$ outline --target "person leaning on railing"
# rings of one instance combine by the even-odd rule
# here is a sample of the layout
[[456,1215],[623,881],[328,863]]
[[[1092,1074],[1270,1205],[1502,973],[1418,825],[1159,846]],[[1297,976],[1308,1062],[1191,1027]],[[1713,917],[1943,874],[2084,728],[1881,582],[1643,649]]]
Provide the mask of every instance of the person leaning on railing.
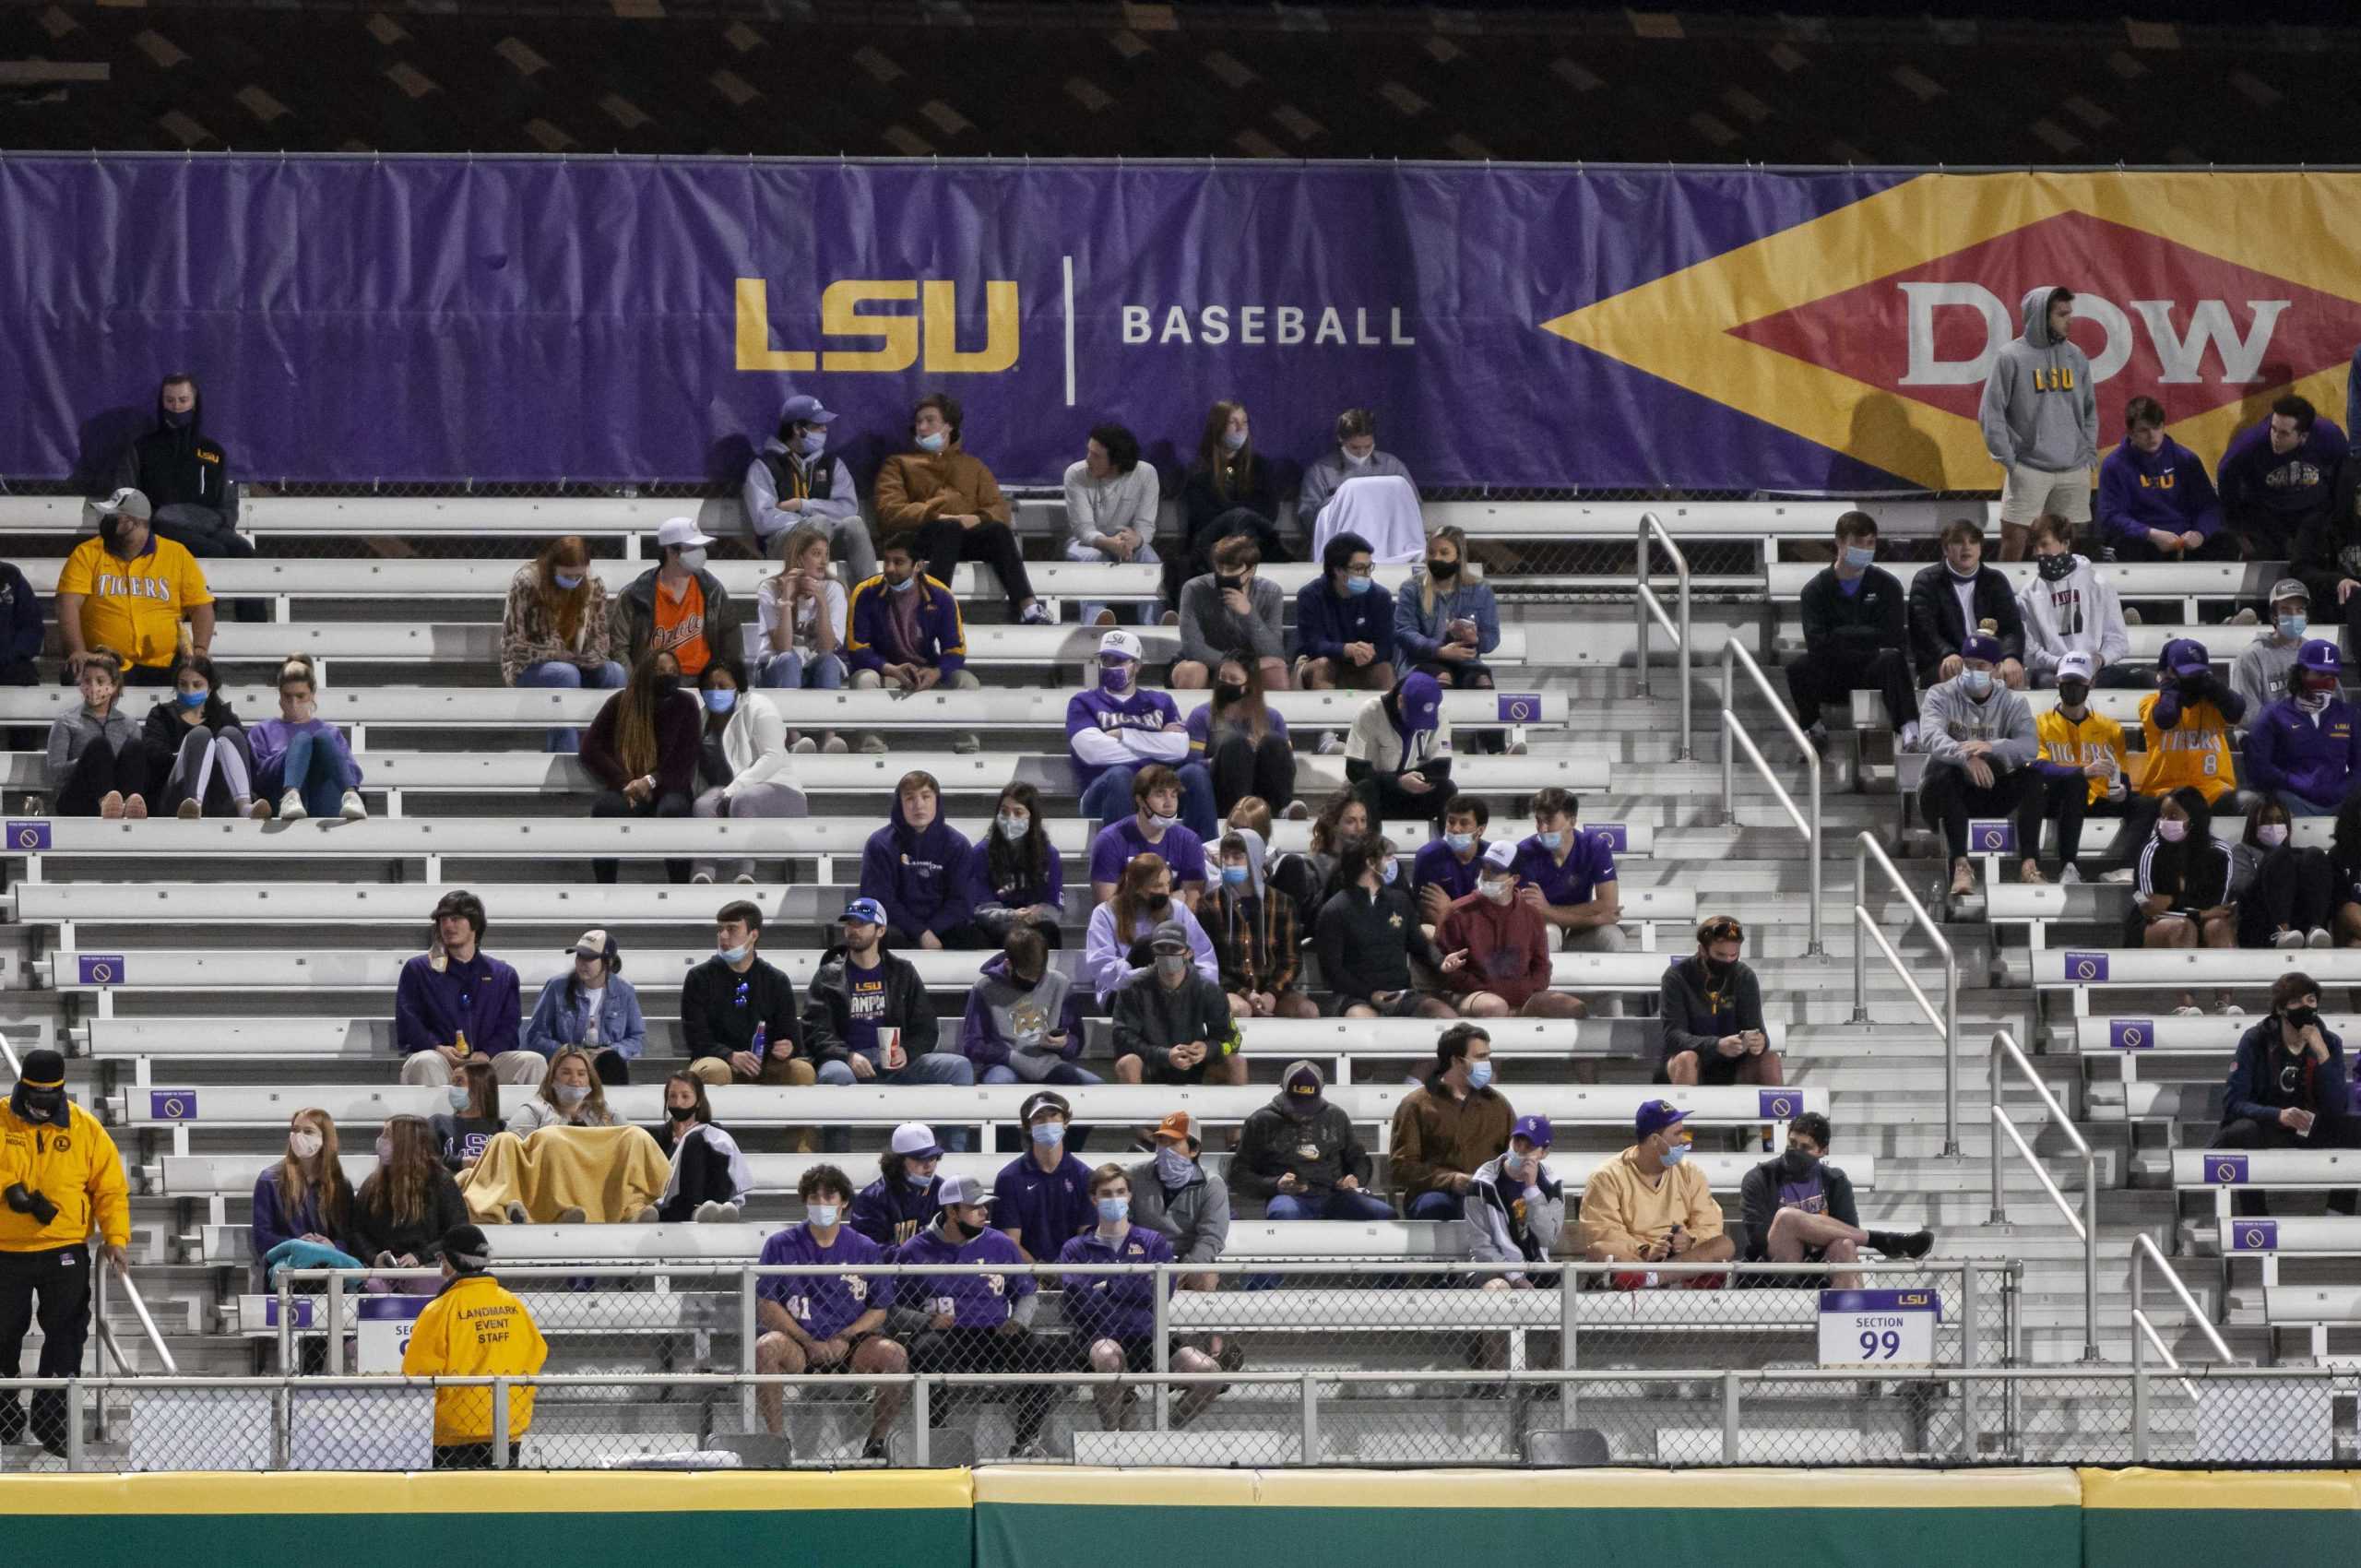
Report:
[[[460,1224],[443,1233],[439,1244],[444,1287],[415,1321],[400,1371],[406,1378],[537,1376],[546,1364],[548,1345],[523,1302],[488,1273],[492,1251],[482,1229],[472,1224]],[[510,1467],[516,1465],[523,1437],[531,1425],[536,1389],[528,1384],[508,1388],[505,1434],[494,1431],[494,1390],[487,1384],[436,1389],[433,1467],[438,1469],[493,1468],[493,1443],[504,1434]]]

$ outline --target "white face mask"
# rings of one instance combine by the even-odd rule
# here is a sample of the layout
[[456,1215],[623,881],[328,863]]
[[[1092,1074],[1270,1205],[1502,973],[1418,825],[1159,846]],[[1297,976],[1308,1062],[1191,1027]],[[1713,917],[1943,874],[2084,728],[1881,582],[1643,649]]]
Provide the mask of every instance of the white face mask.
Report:
[[815,1203],[808,1206],[809,1222],[817,1229],[827,1229],[837,1225],[841,1206],[834,1204],[821,1204]]
[[557,1099],[563,1105],[570,1109],[582,1103],[589,1095],[589,1087],[583,1085],[558,1085],[555,1090]]
[[2178,843],[2184,839],[2189,830],[2189,824],[2183,820],[2159,819],[2155,830],[2159,837],[2169,843]]
[[1159,815],[1151,812],[1147,817],[1148,824],[1159,832],[1168,830],[1178,825],[1180,819],[1178,815]]
[[1514,889],[1513,882],[1508,879],[1491,880],[1487,879],[1479,885],[1483,896],[1497,904],[1505,905],[1513,899]]
[[299,1128],[291,1130],[289,1136],[290,1152],[300,1160],[308,1160],[317,1156],[323,1147],[324,1140],[322,1134],[315,1131]]
[[682,551],[678,557],[680,564],[685,569],[691,571],[700,570],[707,564],[707,552],[703,546]]
[[1366,466],[1372,460],[1374,454],[1374,447],[1369,454],[1356,455],[1348,448],[1340,448],[1345,463],[1349,466],[1357,468]]

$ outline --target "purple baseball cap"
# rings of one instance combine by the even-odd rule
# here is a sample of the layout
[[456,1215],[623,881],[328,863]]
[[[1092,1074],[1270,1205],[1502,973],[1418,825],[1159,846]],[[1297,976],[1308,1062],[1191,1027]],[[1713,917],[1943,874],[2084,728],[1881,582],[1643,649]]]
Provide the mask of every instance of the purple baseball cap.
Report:
[[1428,730],[1435,728],[1439,721],[1442,689],[1438,681],[1430,675],[1417,671],[1402,681],[1398,689],[1398,704],[1405,723],[1412,730]]
[[809,395],[796,395],[786,399],[780,412],[779,422],[782,425],[794,422],[803,422],[825,426],[838,418],[836,413],[825,408],[818,398]]
[[1662,1099],[1644,1102],[1640,1108],[1635,1118],[1635,1132],[1638,1139],[1643,1140],[1686,1119],[1688,1112]]
[[866,897],[857,897],[848,903],[840,918],[844,922],[859,922],[884,926],[889,923],[885,910],[878,900]]
[[1536,1147],[1553,1146],[1553,1131],[1550,1122],[1545,1115],[1530,1114],[1516,1119],[1512,1128],[1512,1138],[1525,1137]]
[[1978,660],[1996,665],[2002,657],[2000,646],[1994,637],[1978,633],[1968,636],[1962,644],[1961,654],[1964,659]]
[[2201,674],[2210,671],[2211,662],[2203,644],[2190,638],[2177,638],[2166,642],[2159,664],[2173,674],[2183,676]]
[[2341,657],[2337,644],[2327,639],[2316,638],[2304,641],[2298,654],[2297,664],[2308,672],[2333,675],[2341,674]]

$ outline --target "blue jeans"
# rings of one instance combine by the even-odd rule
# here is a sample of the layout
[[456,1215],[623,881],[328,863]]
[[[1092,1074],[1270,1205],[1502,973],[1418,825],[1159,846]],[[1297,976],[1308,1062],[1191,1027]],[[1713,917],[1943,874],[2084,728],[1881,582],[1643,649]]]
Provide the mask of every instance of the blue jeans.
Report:
[[1465,1209],[1461,1196],[1442,1192],[1427,1192],[1411,1200],[1407,1206],[1406,1218],[1415,1220],[1453,1221],[1462,1218]]
[[[1103,827],[1135,814],[1132,790],[1139,769],[1136,765],[1123,764],[1110,767],[1082,792],[1081,815]],[[1175,768],[1182,791],[1180,812],[1180,821],[1210,847],[1217,838],[1217,815],[1211,775],[1204,762],[1188,762]],[[1202,879],[1202,870],[1174,868],[1174,882]]]
[[[899,1085],[970,1086],[976,1081],[973,1063],[964,1054],[939,1051],[909,1055],[903,1069],[890,1074],[880,1066],[872,1083]],[[821,1063],[815,1070],[817,1082],[823,1085],[849,1086],[860,1082],[846,1060]],[[969,1135],[964,1127],[944,1127],[938,1135],[945,1151],[966,1152]],[[830,1152],[844,1152],[849,1146],[849,1133],[842,1127],[829,1127],[823,1130],[823,1147]]]
[[[1100,1076],[1069,1063],[1051,1070],[1050,1075],[1043,1081],[1062,1087],[1094,1085],[1104,1082]],[[985,1069],[976,1081],[988,1085],[1010,1084],[1021,1081],[1014,1071],[1003,1063]]]
[[2316,803],[2292,790],[2279,790],[2272,792],[2272,798],[2286,808],[2292,817],[2315,816],[2332,816],[2339,811],[2339,802]]
[[1309,1220],[1377,1221],[1396,1218],[1391,1204],[1365,1191],[1331,1191],[1323,1200],[1290,1194],[1275,1195],[1267,1202],[1265,1218],[1274,1221]]
[[280,761],[278,790],[298,790],[306,811],[314,817],[334,817],[340,812],[342,792],[357,785],[357,778],[344,763],[342,750],[308,731],[295,735]]
[[[1097,548],[1069,539],[1066,547],[1066,559],[1079,563],[1093,563],[1111,561],[1112,557]],[[1158,617],[1158,604],[1152,600],[1133,607],[1127,617],[1142,624],[1153,624]],[[1081,624],[1086,626],[1096,624],[1099,615],[1110,607],[1096,601],[1085,601],[1081,608]],[[1130,564],[1161,565],[1161,559],[1150,542],[1144,541]]]
[[768,689],[841,689],[847,682],[847,667],[839,655],[833,653],[817,655],[807,664],[800,653],[792,651],[773,655],[762,665],[757,683]]
[[[552,660],[529,665],[520,670],[516,684],[520,687],[578,689],[586,686],[597,689],[619,690],[626,683],[627,672],[623,663],[611,659],[588,671],[571,662]],[[579,731],[572,728],[551,729],[545,742],[545,752],[552,754],[573,754],[578,751]]]

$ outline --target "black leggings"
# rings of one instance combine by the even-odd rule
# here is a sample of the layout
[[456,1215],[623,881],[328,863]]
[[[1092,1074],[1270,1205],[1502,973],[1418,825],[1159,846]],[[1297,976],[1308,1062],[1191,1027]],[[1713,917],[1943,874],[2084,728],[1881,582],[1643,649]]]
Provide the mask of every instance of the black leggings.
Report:
[[1372,821],[1372,831],[1381,830],[1382,823],[1390,818],[1441,820],[1456,790],[1447,780],[1422,793],[1405,790],[1397,781],[1399,775],[1370,773],[1350,786],[1350,793],[1362,802]]
[[2326,853],[2318,849],[2284,845],[2268,852],[2238,903],[2238,944],[2243,947],[2259,948],[2269,944],[2273,934],[2283,927],[2301,934],[2331,925],[2334,876]]
[[690,1220],[699,1206],[706,1202],[731,1203],[739,1196],[731,1180],[728,1160],[716,1152],[709,1139],[693,1138],[679,1153],[679,1185],[674,1194],[659,1206],[659,1218],[668,1224]]
[[1009,524],[985,521],[969,529],[954,520],[939,518],[919,526],[913,538],[913,549],[925,561],[927,573],[949,587],[956,566],[966,561],[990,564],[1002,585],[1012,609],[1018,609],[1035,597],[1018,543]]
[[110,792],[144,795],[150,777],[149,752],[143,739],[135,735],[118,746],[102,738],[92,741],[76,761],[65,783],[57,790],[53,805],[58,816],[99,816],[102,799]]
[[[593,818],[685,818],[691,815],[691,802],[687,796],[678,793],[657,794],[635,803],[619,791],[606,790],[594,797],[590,814]],[[592,865],[595,880],[604,885],[617,882],[619,863],[614,858],[593,859]],[[665,862],[669,878],[674,884],[686,884],[692,868],[689,861],[668,859]]]
[[1289,742],[1275,731],[1266,732],[1258,742],[1242,731],[1232,729],[1208,749],[1206,760],[1213,783],[1216,814],[1225,819],[1240,799],[1250,794],[1263,797],[1275,816],[1282,814],[1295,797],[1296,759]]
[[1948,856],[1956,859],[1975,853],[1966,837],[1970,817],[2015,817],[2020,857],[2035,855],[2042,811],[2047,796],[2042,774],[2029,766],[1997,774],[1990,787],[1976,787],[1963,767],[1946,762],[1928,766],[1921,786],[1921,808],[1926,818],[1942,826]]

